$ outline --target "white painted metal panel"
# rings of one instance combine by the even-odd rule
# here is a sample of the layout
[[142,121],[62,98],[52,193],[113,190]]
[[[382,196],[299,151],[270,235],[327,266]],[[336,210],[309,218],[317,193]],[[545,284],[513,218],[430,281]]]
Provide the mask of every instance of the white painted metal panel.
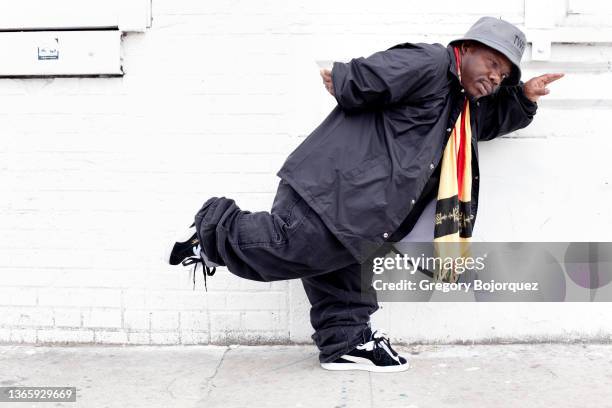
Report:
[[545,2],[538,0],[525,0],[525,26],[531,28],[553,28],[562,24],[566,16],[567,7],[565,1],[566,0],[550,0]]
[[612,14],[612,3],[604,1],[598,0],[568,0],[568,12],[574,14]]
[[116,27],[123,31],[143,31],[150,26],[151,16],[151,0],[24,0],[14,1],[2,0],[0,4],[0,30],[45,29],[50,29]]
[[23,32],[0,32],[0,53],[3,57],[0,67],[0,77],[15,76],[56,76],[99,75],[122,75],[120,47],[121,41],[121,32],[117,30],[102,30],[98,31],[45,31]]
[[599,0],[568,0],[568,5],[566,25],[570,26],[587,27],[608,27],[612,26],[612,2],[608,2]]

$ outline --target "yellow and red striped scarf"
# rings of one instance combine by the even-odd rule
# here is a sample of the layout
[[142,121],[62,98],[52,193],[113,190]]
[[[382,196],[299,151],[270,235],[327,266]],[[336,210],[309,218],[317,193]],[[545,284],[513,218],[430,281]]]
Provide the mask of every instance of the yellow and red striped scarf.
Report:
[[[456,121],[443,154],[439,185],[436,206],[434,237],[434,247],[436,255],[442,260],[441,265],[435,270],[434,279],[438,281],[457,282],[458,276],[454,267],[445,266],[444,259],[463,257],[468,256],[472,232],[472,222],[474,217],[471,211],[472,163],[472,156],[470,114],[469,101],[465,98],[463,109]],[[458,75],[461,82],[460,57],[458,49],[454,47]]]

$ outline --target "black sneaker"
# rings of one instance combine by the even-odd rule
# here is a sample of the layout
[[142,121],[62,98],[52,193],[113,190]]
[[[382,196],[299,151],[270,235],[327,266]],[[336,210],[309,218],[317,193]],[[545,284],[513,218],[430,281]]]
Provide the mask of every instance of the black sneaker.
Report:
[[174,242],[172,248],[166,257],[166,261],[171,265],[177,265],[182,264],[183,266],[194,265],[193,276],[194,290],[195,288],[195,273],[199,264],[203,264],[203,272],[205,287],[207,291],[206,280],[206,276],[212,276],[216,272],[216,268],[218,265],[210,261],[201,250],[200,244],[195,229],[195,224],[192,224],[185,234]]
[[373,372],[399,372],[407,370],[410,366],[406,359],[400,356],[391,346],[390,341],[386,333],[381,328],[372,333],[370,341],[358,345],[348,353],[329,363],[321,363],[321,367],[328,370],[340,371],[349,370],[363,370]]
[[173,245],[171,250],[167,256],[167,262],[171,265],[179,265],[185,260],[191,257],[197,256],[196,249],[199,244],[195,228],[193,224],[181,237],[177,238]]

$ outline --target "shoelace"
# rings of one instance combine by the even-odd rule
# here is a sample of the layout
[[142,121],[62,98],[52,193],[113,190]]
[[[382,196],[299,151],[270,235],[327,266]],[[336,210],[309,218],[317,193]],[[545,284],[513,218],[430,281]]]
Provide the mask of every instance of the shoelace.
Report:
[[193,276],[193,289],[195,290],[196,277],[196,272],[198,264],[202,264],[203,268],[203,274],[205,286],[205,290],[207,291],[207,286],[206,279],[207,275],[212,277],[216,271],[216,267],[211,268],[205,265],[201,258],[198,256],[194,256],[186,258],[181,262],[183,266],[194,265]]
[[[380,353],[385,351],[382,344],[386,345],[387,347],[392,353],[394,357],[398,357],[398,353],[391,347],[390,340],[387,334],[383,331],[379,329],[374,332],[372,336],[372,340],[374,341],[374,353],[377,358],[380,358]],[[376,338],[374,336],[377,333],[381,336]]]

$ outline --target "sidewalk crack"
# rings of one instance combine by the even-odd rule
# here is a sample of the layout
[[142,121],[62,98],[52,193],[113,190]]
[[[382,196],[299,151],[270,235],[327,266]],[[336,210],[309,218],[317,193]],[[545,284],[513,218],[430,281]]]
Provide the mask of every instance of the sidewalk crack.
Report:
[[223,355],[222,355],[220,360],[215,369],[214,373],[210,376],[206,378],[205,386],[206,388],[206,397],[207,399],[210,395],[214,386],[213,382],[215,378],[218,373],[227,353],[229,352],[230,348],[231,347],[227,347],[224,351]]
[[176,397],[172,391],[171,392],[170,388],[178,378],[178,376],[175,376],[166,386],[166,392],[173,398],[171,399],[176,399]]
[[374,399],[372,381],[372,373],[370,372],[368,372],[369,383],[370,399],[370,408],[373,408],[374,406]]

